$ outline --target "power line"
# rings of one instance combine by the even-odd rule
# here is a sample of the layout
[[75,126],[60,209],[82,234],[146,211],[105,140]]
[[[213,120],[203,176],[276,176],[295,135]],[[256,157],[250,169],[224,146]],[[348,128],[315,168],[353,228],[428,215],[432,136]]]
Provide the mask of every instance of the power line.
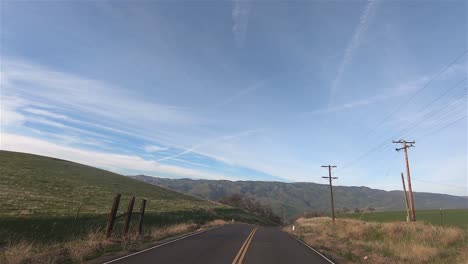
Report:
[[451,98],[446,105],[441,105],[435,108],[431,111],[426,113],[420,121],[416,123],[415,127],[405,132],[413,131],[413,136],[419,132],[421,132],[417,130],[426,129],[435,123],[437,125],[439,121],[444,120],[452,114],[456,114],[457,112],[456,110],[460,108],[460,107],[464,101],[463,98],[465,97],[465,94],[456,95]]
[[466,118],[467,118],[466,114],[465,116],[463,116],[453,121],[442,127],[441,128],[434,131],[430,133],[424,135],[418,138],[424,138],[426,137],[437,133],[452,125],[453,125],[458,122]]
[[[426,105],[418,111],[420,112],[425,109],[429,106],[433,104],[449,93],[450,91],[455,90],[459,87],[461,87],[463,86],[460,86],[463,82],[467,80],[466,76],[465,78],[460,81],[454,86],[446,90],[440,95],[435,99],[428,104]],[[462,87],[462,91],[464,91],[464,90]]]
[[418,181],[422,182],[429,183],[436,185],[441,185],[457,188],[465,189],[465,187],[463,186],[449,184],[443,183],[434,182],[425,180],[417,179],[415,179],[413,178],[414,181]]
[[468,51],[468,50],[465,50],[444,68],[432,77],[428,82],[405,101],[398,105],[395,109],[373,128],[370,133],[368,133],[366,137],[367,137],[372,134],[375,130],[383,124],[392,116],[399,111],[402,107],[410,102],[418,95],[428,87],[432,84],[433,80],[434,81],[441,75],[445,72],[460,59],[465,56],[465,55]]
[[[464,93],[462,93],[461,96],[454,96],[449,100],[449,104],[436,107],[431,111],[425,114],[422,119],[404,128],[399,131],[394,135],[386,139],[380,144],[370,149],[366,152],[354,160],[348,163],[341,167],[340,171],[341,171],[355,164],[364,158],[373,153],[380,150],[387,145],[389,141],[393,138],[402,136],[404,134],[417,129],[422,128],[425,123],[433,117],[439,117],[445,113],[447,109],[452,110],[453,106],[460,102],[460,99],[464,97]],[[465,78],[453,86],[437,98],[418,111],[416,115],[424,111],[431,105],[435,103],[446,95],[447,95],[449,91],[455,90],[467,79]]]
[[413,132],[414,135],[418,129],[426,128],[431,125],[438,122],[438,121],[442,120],[451,114],[463,103],[462,98],[465,96],[456,96],[451,99],[447,105],[443,105],[438,107],[427,113],[423,116],[421,120],[414,124],[412,128],[409,129],[404,133]]

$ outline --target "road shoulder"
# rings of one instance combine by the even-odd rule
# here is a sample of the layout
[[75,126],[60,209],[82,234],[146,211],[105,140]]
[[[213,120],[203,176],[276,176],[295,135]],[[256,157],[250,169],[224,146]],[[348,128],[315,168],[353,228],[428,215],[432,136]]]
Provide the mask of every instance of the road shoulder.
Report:
[[187,238],[193,236],[201,234],[208,231],[223,227],[226,225],[217,226],[205,228],[201,228],[194,231],[176,235],[160,240],[156,241],[144,242],[140,244],[136,245],[136,248],[131,248],[131,250],[117,251],[111,252],[107,252],[100,256],[84,262],[84,263],[89,264],[94,264],[109,263],[118,259],[120,259],[131,255],[138,254],[145,251],[168,244]]

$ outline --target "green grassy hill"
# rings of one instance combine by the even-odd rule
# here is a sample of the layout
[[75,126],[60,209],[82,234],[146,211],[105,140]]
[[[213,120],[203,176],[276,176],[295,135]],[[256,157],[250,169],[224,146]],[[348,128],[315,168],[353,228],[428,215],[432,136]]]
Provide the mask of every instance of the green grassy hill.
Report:
[[22,239],[27,238],[43,240],[61,240],[85,232],[93,227],[104,228],[107,215],[112,205],[113,197],[118,193],[122,194],[118,215],[126,210],[131,195],[136,197],[134,212],[138,211],[141,198],[147,200],[145,223],[149,225],[153,224],[161,225],[187,221],[201,222],[218,218],[230,219],[235,218],[245,221],[259,221],[240,210],[203,199],[139,181],[126,176],[68,161],[47,157],[29,154],[4,151],[0,151],[0,245],[14,239]]
[[122,194],[121,204],[126,205],[130,196],[135,196],[139,199],[148,199],[147,210],[157,212],[177,211],[184,210],[221,208],[225,206],[206,200],[142,182],[115,173],[68,161],[28,154],[3,151],[0,151],[0,215],[60,214],[61,215],[74,214],[82,203],[81,213],[107,213],[110,209],[113,197],[118,193]]
[[[416,216],[417,220],[421,222],[425,222],[429,223],[433,225],[444,226],[457,226],[463,228],[468,229],[468,209],[449,209],[447,210],[416,210]],[[337,216],[340,218],[345,218],[358,219],[366,221],[377,222],[385,222],[404,221],[406,218],[406,211],[391,211],[387,212],[373,212],[359,213],[341,214]]]

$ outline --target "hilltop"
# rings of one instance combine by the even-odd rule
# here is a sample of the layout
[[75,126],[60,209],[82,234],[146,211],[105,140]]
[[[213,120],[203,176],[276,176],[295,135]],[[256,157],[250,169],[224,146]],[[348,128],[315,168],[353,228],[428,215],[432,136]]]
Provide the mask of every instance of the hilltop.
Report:
[[[252,181],[205,180],[179,179],[170,179],[139,175],[132,178],[164,187],[211,200],[218,200],[224,196],[236,193],[252,197],[272,207],[276,213],[280,213],[283,206],[286,218],[300,215],[306,212],[324,212],[329,210],[329,185],[300,182],[295,183]],[[357,187],[335,186],[334,190],[335,198],[335,209],[340,210],[347,209],[351,210],[371,207],[379,211],[404,210],[403,191],[388,191],[373,189],[366,187]],[[416,209],[437,209],[442,208],[447,209],[468,208],[468,199],[464,197],[432,193],[414,192]]]

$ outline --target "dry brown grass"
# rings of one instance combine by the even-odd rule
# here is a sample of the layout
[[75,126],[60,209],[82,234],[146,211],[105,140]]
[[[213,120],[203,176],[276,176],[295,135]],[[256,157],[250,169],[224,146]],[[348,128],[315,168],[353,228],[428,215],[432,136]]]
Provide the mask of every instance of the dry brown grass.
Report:
[[8,244],[3,250],[0,254],[0,263],[16,264],[25,263],[37,254],[35,244],[32,242],[21,241],[21,242],[14,244]]
[[191,232],[197,229],[198,229],[199,226],[195,224],[179,224],[175,225],[166,227],[155,227],[150,229],[149,234],[150,237],[156,240],[160,240],[168,237],[184,233]]
[[291,227],[286,227],[285,231],[290,232],[300,237],[307,243],[331,255],[341,262],[348,263],[468,263],[467,252],[462,247],[468,243],[468,231],[459,228],[449,227],[436,227],[429,224],[396,222],[392,223],[375,223],[346,219],[337,219],[334,225],[330,218],[322,217],[320,218],[300,218],[295,222],[296,230],[292,232]]
[[[91,231],[83,238],[60,244],[42,245],[33,242],[23,241],[8,244],[6,247],[0,250],[0,264],[25,264],[46,263],[50,264],[68,262],[81,263],[93,256],[98,256],[102,253],[109,250],[112,245],[123,250],[131,250],[137,248],[145,247],[145,243],[150,243],[170,237],[194,231],[200,228],[199,225],[191,223],[183,223],[165,227],[149,228],[145,236],[139,236],[135,233],[131,233],[121,240],[107,240],[101,230]],[[203,225],[204,228],[208,228],[227,224],[222,220],[214,220]]]
[[225,225],[228,223],[224,220],[220,219],[218,219],[208,222],[202,226],[205,228],[207,228],[219,226]]
[[90,255],[100,251],[104,251],[106,247],[113,243],[106,239],[102,231],[90,231],[84,239],[67,243],[65,247],[71,259],[76,262],[83,262],[85,258]]

